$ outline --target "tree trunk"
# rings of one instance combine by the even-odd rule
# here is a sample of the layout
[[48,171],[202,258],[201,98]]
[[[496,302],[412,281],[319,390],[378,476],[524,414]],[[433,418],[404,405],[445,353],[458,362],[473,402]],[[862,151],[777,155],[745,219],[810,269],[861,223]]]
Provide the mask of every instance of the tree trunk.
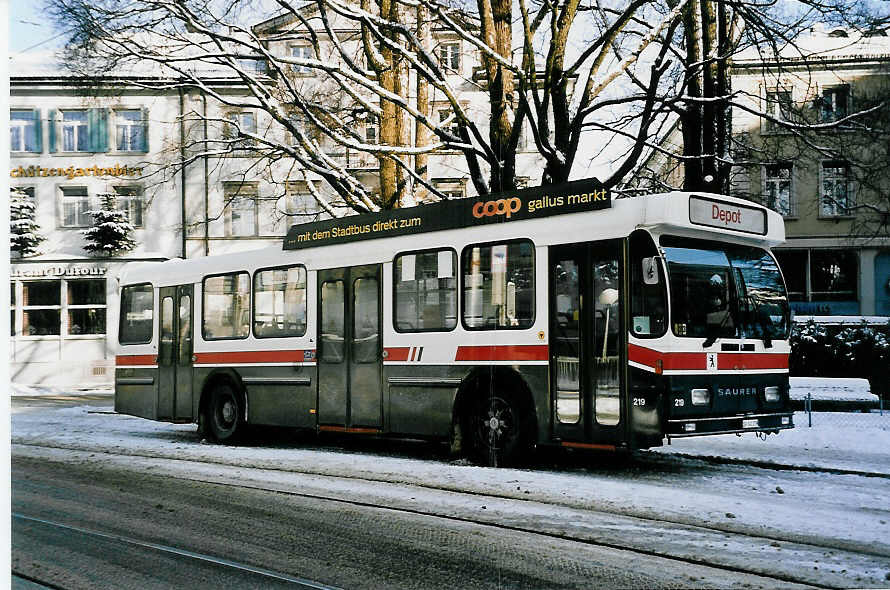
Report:
[[[491,116],[489,126],[489,139],[494,156],[491,162],[490,188],[491,192],[498,192],[515,188],[516,157],[515,146],[511,147],[515,83],[513,73],[503,68],[491,58],[483,57],[483,63],[487,74]],[[511,60],[512,44],[512,4],[510,0],[477,0],[482,23],[482,38],[488,47],[507,60]]]

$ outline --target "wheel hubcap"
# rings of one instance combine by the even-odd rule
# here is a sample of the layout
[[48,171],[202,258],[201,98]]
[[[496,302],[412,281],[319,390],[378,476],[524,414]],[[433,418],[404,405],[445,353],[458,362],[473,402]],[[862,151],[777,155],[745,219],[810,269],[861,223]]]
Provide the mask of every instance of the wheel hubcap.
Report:
[[234,403],[230,400],[226,400],[223,404],[221,410],[221,416],[224,422],[230,424],[234,422],[236,409]]

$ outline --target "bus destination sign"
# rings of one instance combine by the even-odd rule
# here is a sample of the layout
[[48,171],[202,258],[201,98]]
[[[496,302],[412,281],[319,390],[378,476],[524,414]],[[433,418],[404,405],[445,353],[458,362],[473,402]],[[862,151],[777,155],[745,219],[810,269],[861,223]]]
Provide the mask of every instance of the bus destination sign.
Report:
[[763,235],[767,233],[765,210],[696,196],[691,196],[689,202],[689,216],[690,222],[695,224]]
[[420,206],[357,215],[296,225],[290,228],[284,240],[283,250],[292,250],[385,237],[390,237],[497,223],[534,219],[561,214],[611,208],[611,196],[595,177],[556,185],[542,186],[474,198],[456,199]]

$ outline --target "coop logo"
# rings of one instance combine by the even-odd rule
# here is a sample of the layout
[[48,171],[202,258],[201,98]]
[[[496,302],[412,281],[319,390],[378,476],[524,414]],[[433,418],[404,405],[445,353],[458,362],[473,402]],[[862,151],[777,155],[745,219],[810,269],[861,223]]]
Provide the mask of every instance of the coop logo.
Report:
[[513,213],[519,212],[522,204],[519,198],[514,197],[507,199],[500,199],[495,201],[479,202],[474,205],[472,209],[473,216],[478,219],[485,217],[490,217],[496,215],[504,215],[509,219]]

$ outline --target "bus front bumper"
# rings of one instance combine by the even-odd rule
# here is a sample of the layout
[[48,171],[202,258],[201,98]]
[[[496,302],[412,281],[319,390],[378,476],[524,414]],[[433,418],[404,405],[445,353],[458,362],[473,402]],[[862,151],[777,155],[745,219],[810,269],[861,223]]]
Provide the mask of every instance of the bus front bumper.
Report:
[[706,435],[757,432],[776,433],[781,430],[794,428],[792,412],[786,413],[752,414],[718,417],[675,419],[669,419],[665,434],[669,438],[681,438]]

